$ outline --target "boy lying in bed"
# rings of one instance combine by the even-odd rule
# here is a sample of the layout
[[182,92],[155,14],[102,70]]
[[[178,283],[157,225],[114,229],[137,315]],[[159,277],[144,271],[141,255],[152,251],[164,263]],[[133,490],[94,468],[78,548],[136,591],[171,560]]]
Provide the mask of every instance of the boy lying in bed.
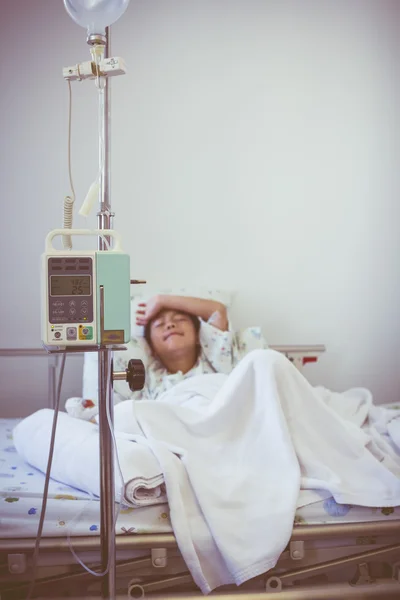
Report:
[[219,372],[229,374],[233,368],[232,349],[232,334],[229,330],[226,306],[214,300],[175,296],[161,295],[153,298],[146,304],[139,305],[137,316],[137,324],[145,327],[145,338],[152,354],[152,360],[148,368],[146,384],[141,397],[154,399],[182,379],[196,375]]
[[[143,390],[130,393],[128,386],[126,399],[155,399],[178,382],[195,375],[214,373],[230,374],[234,366],[233,353],[233,335],[229,328],[226,305],[214,300],[170,295],[156,295],[146,303],[140,304],[137,313],[137,325],[144,326],[144,337],[152,354],[146,372],[146,381]],[[66,411],[77,418],[91,419],[98,411],[92,399],[70,398],[66,404]],[[118,365],[119,369],[125,365]]]

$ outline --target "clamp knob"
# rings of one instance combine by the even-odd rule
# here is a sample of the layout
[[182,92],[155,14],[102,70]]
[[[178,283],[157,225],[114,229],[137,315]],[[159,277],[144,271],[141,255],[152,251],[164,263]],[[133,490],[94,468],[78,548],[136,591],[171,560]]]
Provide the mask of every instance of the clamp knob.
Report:
[[142,390],[145,384],[145,368],[143,362],[139,359],[130,359],[126,371],[126,381],[127,381],[131,391],[138,391]]

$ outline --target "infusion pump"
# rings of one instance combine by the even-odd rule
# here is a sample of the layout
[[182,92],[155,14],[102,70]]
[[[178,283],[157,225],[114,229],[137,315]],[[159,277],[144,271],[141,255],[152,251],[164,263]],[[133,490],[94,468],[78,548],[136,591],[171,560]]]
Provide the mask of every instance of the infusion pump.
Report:
[[[49,233],[46,239],[46,250],[42,257],[42,340],[45,346],[52,347],[115,345],[129,342],[131,329],[130,316],[130,257],[120,249],[119,236],[112,230],[71,230],[59,229]],[[63,235],[90,235],[113,236],[116,240],[115,248],[105,251],[55,250],[52,244],[54,237]]]

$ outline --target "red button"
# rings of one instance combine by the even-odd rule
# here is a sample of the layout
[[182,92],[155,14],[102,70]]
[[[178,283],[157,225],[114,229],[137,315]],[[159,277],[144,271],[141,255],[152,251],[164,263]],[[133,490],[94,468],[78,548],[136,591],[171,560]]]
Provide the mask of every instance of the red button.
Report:
[[308,363],[313,363],[317,362],[318,358],[316,357],[309,356],[307,357],[303,357],[302,364],[303,362],[303,366],[304,365]]

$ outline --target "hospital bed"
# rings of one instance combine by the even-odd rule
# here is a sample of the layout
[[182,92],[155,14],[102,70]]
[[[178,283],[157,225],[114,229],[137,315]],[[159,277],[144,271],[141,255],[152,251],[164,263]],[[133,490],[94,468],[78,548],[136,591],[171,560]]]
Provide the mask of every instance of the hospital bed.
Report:
[[[297,510],[291,539],[274,569],[240,587],[228,586],[212,594],[224,599],[240,597],[256,600],[270,598],[293,599],[334,598],[400,598],[400,507],[376,509],[336,504],[331,497]],[[71,546],[82,561],[96,570],[100,555],[99,518],[98,501],[85,493],[53,481],[50,486],[44,533],[41,541],[34,598],[83,598],[98,597],[101,580],[83,570],[70,551]],[[116,526],[117,572],[117,598],[182,598],[201,597],[178,550],[169,519],[168,504],[135,509],[122,507]],[[13,448],[12,430],[18,420],[0,418],[0,600],[12,600],[26,597],[32,571],[32,561],[44,476],[21,460]],[[316,362],[324,347],[297,347],[275,346],[299,367],[310,362]],[[49,356],[48,405],[53,407],[57,363]],[[0,350],[0,355],[9,357],[38,356],[41,350]]]

